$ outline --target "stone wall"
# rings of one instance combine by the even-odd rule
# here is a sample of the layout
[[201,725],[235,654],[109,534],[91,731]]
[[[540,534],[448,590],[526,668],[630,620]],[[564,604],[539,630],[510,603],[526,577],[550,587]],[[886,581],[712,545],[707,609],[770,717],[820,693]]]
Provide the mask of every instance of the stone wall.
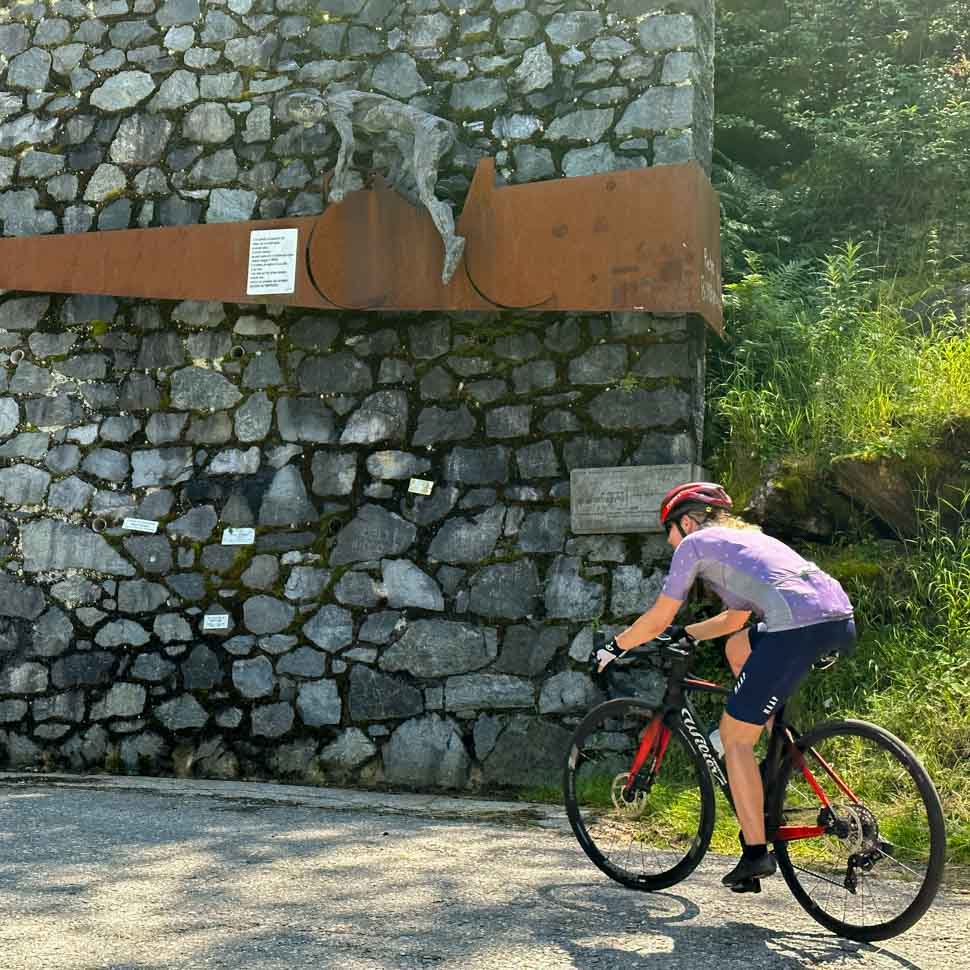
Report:
[[[594,623],[621,626],[650,603],[660,587],[665,546],[662,536],[573,536],[568,525],[571,468],[698,461],[705,330],[698,319],[631,314],[312,314],[272,307],[7,294],[0,299],[0,761],[95,770],[153,771],[464,788],[555,778],[569,726],[597,697],[583,667]],[[336,160],[333,131],[282,124],[274,110],[281,91],[334,84],[383,92],[462,123],[462,140],[439,184],[439,194],[460,204],[478,158],[495,154],[504,180],[525,181],[711,157],[713,11],[710,0],[549,3],[528,0],[117,0],[16,2],[0,8],[0,222],[6,236],[307,215],[322,210],[321,177]],[[227,527],[254,527],[254,546],[222,545]],[[160,523],[154,536],[121,528],[130,516]],[[408,493],[412,475],[436,483],[428,498]],[[228,630],[203,631],[205,615],[227,614]]]

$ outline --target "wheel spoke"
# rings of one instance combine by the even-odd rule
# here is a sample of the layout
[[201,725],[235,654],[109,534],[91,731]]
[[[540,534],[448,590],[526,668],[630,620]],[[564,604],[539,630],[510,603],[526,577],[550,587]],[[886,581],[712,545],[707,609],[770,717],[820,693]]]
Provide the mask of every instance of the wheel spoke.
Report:
[[892,862],[904,870],[912,876],[918,879],[922,878],[923,874],[917,870],[905,865],[893,856],[885,852],[881,849],[877,849],[880,857]]

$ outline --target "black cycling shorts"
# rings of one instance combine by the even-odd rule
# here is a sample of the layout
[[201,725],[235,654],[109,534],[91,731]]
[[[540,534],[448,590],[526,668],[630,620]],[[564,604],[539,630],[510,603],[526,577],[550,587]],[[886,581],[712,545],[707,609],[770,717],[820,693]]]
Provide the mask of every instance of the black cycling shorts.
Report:
[[762,726],[779,706],[792,695],[802,680],[820,658],[837,651],[850,649],[856,638],[855,624],[852,617],[778,632],[766,632],[761,624],[749,630],[749,640],[752,652],[739,674],[733,693],[726,706],[727,713],[735,719]]

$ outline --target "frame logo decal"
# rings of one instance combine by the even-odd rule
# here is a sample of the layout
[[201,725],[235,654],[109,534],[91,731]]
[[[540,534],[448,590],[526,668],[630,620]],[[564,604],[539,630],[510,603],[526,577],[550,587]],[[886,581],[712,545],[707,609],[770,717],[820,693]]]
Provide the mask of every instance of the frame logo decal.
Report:
[[728,783],[726,778],[710,749],[709,745],[698,728],[689,709],[685,707],[681,710],[682,720],[697,749],[705,761],[711,773],[717,782],[723,787],[727,787]]

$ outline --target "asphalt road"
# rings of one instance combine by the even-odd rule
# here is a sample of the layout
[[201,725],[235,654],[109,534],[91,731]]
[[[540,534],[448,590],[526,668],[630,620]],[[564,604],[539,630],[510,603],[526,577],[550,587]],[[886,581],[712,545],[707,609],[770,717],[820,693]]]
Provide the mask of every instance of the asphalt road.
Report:
[[617,887],[590,866],[572,838],[554,820],[543,827],[509,817],[502,822],[378,813],[363,800],[354,810],[260,801],[233,794],[221,798],[172,785],[167,791],[86,788],[0,777],[0,970],[303,970],[408,970],[432,967],[444,970],[556,970],[591,968],[662,970],[793,970],[806,967],[869,970],[965,970],[970,964],[970,898],[946,897],[910,933],[877,947],[842,941],[828,934],[799,910],[779,877],[768,882],[761,896],[734,896],[717,884],[727,860],[711,858],[688,881],[663,894],[639,894]]

